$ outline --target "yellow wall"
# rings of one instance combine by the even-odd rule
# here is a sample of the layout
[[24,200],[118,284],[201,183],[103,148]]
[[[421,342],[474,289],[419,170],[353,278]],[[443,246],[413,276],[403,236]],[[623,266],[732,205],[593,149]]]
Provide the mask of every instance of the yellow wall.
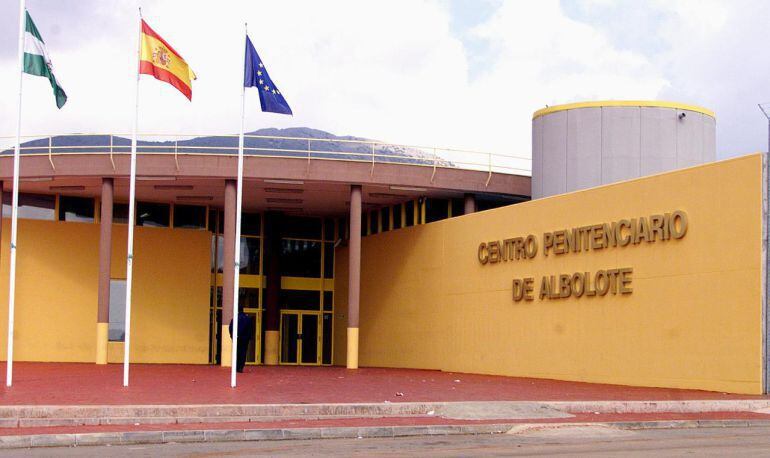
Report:
[[[404,367],[634,385],[691,388],[747,393],[762,392],[762,224],[761,220],[762,160],[759,154],[511,206],[363,238],[362,253],[360,360],[362,366]],[[685,210],[690,218],[687,235],[679,240],[544,257],[541,250],[544,232],[674,211]],[[633,294],[545,301],[537,300],[540,276],[587,271],[632,266]],[[541,248],[534,259],[481,266],[477,258],[478,243],[531,234],[536,234]],[[337,252],[335,362],[344,361],[347,296],[347,250]],[[535,277],[535,301],[513,302],[511,288],[512,278]]]
[[[91,362],[95,360],[99,224],[19,220],[15,341],[14,356],[18,361],[66,361]],[[206,231],[182,230],[136,227],[135,248],[131,362],[159,363],[164,362],[191,363],[206,363],[208,359],[208,335],[210,272],[210,238]],[[0,358],[5,359],[7,338],[7,307],[10,225],[6,218],[3,223],[0,277]],[[127,227],[123,225],[113,225],[112,278],[125,278],[125,262]],[[122,361],[122,344],[110,343],[109,358],[112,363]]]

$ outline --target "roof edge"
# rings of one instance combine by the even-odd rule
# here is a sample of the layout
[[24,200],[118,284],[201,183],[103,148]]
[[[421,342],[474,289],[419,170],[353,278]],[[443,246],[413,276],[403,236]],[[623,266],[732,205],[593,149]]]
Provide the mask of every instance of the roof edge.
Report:
[[603,101],[588,101],[550,106],[533,112],[532,120],[551,113],[573,109],[597,107],[653,107],[679,109],[697,112],[714,118],[716,117],[714,111],[708,109],[700,106],[676,102],[668,101],[640,100],[607,100]]

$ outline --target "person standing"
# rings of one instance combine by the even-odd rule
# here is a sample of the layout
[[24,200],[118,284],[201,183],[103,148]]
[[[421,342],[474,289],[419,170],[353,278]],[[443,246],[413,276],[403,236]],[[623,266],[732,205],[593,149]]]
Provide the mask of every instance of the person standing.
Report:
[[[254,335],[254,326],[252,318],[244,313],[242,305],[238,312],[238,339],[236,357],[236,370],[239,374],[243,372],[247,356],[249,345]],[[231,320],[229,324],[229,331],[231,339],[233,335],[233,321]]]

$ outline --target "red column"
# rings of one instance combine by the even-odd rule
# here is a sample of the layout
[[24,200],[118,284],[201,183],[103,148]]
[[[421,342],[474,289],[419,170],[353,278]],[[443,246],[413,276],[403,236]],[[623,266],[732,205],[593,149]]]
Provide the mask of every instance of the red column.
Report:
[[467,193],[465,194],[464,205],[464,214],[468,214],[476,212],[476,206],[475,195],[473,194]]
[[359,329],[360,272],[361,242],[362,189],[360,185],[351,185],[350,210],[349,264],[348,293],[348,318],[347,341],[347,369],[358,369]]
[[111,271],[112,232],[114,185],[113,178],[102,178],[100,222],[99,257],[98,290],[96,364],[107,364],[108,356],[108,344],[110,287]]
[[266,286],[264,299],[265,332],[264,361],[266,365],[275,365],[279,364],[280,353],[279,349],[280,333],[279,329],[280,323],[279,297],[281,286],[280,260],[279,255],[281,247],[280,226],[281,213],[269,212],[265,214],[264,267],[266,279]]
[[235,239],[236,199],[236,180],[225,180],[224,225],[223,236],[224,236],[223,259],[222,304],[222,319],[220,332],[221,337],[220,360],[221,365],[229,367],[231,363],[231,357],[232,341],[230,337],[228,328],[233,316],[232,311],[234,298],[233,293],[235,266],[234,267],[236,243]]

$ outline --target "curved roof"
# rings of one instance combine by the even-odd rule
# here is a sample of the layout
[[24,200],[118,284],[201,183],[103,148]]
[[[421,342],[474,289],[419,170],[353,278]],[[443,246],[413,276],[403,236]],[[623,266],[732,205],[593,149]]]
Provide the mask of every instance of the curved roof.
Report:
[[[244,208],[250,210],[299,211],[316,216],[346,214],[350,184],[363,185],[365,208],[376,208],[424,196],[439,198],[462,197],[464,193],[528,198],[530,194],[530,176],[428,165],[312,159],[293,157],[269,157],[248,155],[244,159]],[[236,177],[237,156],[232,154],[139,153],[137,163],[137,199],[154,202],[223,206],[224,181]],[[128,199],[129,154],[95,151],[88,153],[40,154],[32,153],[21,156],[20,192],[45,194],[54,193],[85,197],[99,197],[102,178],[115,178],[115,200],[121,203]],[[12,179],[12,156],[0,154],[0,178],[7,187]]]
[[604,101],[592,101],[580,102],[551,106],[538,110],[533,113],[533,119],[552,113],[562,111],[581,108],[604,107],[653,107],[678,109],[697,112],[712,117],[716,117],[713,111],[700,106],[670,101],[630,100],[606,100]]

